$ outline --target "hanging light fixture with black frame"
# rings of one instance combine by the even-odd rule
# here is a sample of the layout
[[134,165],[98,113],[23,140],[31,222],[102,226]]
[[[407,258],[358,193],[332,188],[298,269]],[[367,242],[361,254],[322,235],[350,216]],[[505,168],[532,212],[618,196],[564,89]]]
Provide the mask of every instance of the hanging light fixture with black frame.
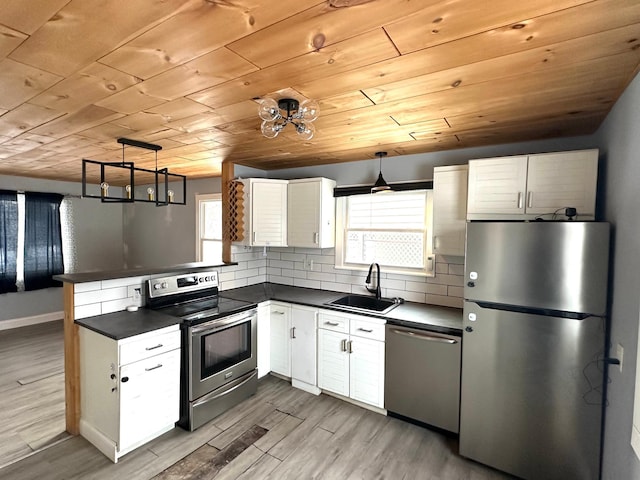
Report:
[[261,129],[263,135],[268,138],[273,138],[277,137],[287,124],[292,124],[300,137],[305,140],[309,140],[315,135],[315,127],[312,123],[318,118],[319,112],[319,104],[314,100],[307,99],[301,102],[291,98],[283,98],[277,101],[271,98],[265,98],[260,101],[258,113],[262,120]]
[[[125,203],[140,202],[153,203],[157,206],[166,206],[170,204],[181,205],[186,205],[186,176],[177,174],[169,173],[168,168],[158,169],[158,152],[163,146],[125,138],[118,138],[117,142],[122,144],[122,162],[101,162],[87,159],[83,159],[82,170],[82,198],[100,198],[102,203]],[[125,145],[155,151],[155,170],[135,167],[133,162],[125,162]],[[87,171],[89,165],[98,165],[100,169],[100,194],[98,195],[88,193],[87,182]],[[114,171],[125,170],[127,180],[123,181],[115,180],[123,185],[116,185],[122,188],[123,196],[109,195],[109,189],[114,186],[108,183],[107,170]],[[153,176],[155,189],[151,187],[146,188],[146,197],[136,197],[135,188],[135,182],[136,173],[143,175],[149,174]],[[182,185],[182,201],[176,201],[174,191],[168,188],[171,180],[174,182],[179,181]]]
[[381,169],[382,165],[382,158],[387,156],[387,152],[376,152],[375,155],[379,157],[379,174],[378,178],[375,183],[371,188],[371,193],[377,193],[381,192],[392,191],[392,188],[387,183],[384,179],[382,173]]

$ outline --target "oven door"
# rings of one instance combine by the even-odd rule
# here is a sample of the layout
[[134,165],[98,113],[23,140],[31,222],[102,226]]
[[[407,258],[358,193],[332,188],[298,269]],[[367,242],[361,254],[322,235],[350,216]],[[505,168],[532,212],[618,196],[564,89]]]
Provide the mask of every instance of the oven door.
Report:
[[189,336],[189,400],[192,401],[257,368],[257,318],[256,309],[228,316],[188,328]]

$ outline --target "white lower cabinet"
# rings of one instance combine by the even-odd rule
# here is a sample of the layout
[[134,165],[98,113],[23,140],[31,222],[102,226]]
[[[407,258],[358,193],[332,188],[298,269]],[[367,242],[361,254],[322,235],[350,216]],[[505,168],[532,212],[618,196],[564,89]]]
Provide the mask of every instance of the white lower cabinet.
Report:
[[80,374],[81,409],[80,433],[115,463],[123,455],[171,429],[179,418],[180,354],[180,333],[178,324],[155,331],[119,340],[115,340],[80,326],[80,362],[82,366]]
[[384,321],[368,317],[320,311],[318,319],[318,386],[322,389],[380,408],[384,408]]
[[270,367],[271,371],[287,377],[291,377],[291,307],[289,304],[271,301],[269,309],[270,319]]
[[258,305],[257,314],[257,360],[258,378],[261,378],[266,375],[271,371],[271,357],[270,318],[270,302],[264,302]]
[[291,306],[291,371],[292,385],[315,394],[319,393],[317,386],[317,357],[316,353],[317,335],[317,317],[318,311],[316,308],[294,305]]

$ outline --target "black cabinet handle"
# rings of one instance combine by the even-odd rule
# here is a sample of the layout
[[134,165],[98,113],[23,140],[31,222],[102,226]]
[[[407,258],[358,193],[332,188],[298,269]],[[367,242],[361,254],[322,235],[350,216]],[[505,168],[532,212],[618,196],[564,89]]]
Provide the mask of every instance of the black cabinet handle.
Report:
[[470,280],[467,284],[467,286],[471,288],[475,287],[475,282],[471,281]]
[[465,331],[471,333],[469,332],[473,332],[473,328],[469,326],[468,325],[465,329]]
[[126,376],[122,378],[121,381],[121,382],[125,383],[129,381],[129,377]]

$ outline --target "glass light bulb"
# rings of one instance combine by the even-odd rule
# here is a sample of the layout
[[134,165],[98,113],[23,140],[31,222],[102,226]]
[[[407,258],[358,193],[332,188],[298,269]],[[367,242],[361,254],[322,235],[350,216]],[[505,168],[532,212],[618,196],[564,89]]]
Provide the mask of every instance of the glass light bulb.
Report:
[[125,188],[127,199],[131,199],[131,185],[126,185]]
[[308,99],[300,103],[299,110],[302,119],[309,122],[313,122],[318,118],[319,114],[319,105],[317,101]]
[[108,194],[109,184],[106,182],[102,182],[100,185],[102,195],[104,196],[108,196]]
[[168,195],[168,199],[170,203],[173,202],[174,195],[174,191],[172,190],[168,190],[167,195]]
[[273,99],[269,98],[266,98],[262,100],[261,99],[258,111],[259,115],[262,120],[271,121],[278,119],[280,116],[279,110],[277,102]]
[[154,193],[154,189],[150,187],[147,189],[148,199],[149,200],[153,200]]
[[261,125],[261,130],[263,135],[268,138],[275,138],[279,133],[281,129],[279,125],[272,121],[264,120]]
[[301,123],[296,129],[297,132],[301,138],[305,140],[309,140],[312,139],[315,133],[315,128],[313,124],[311,123]]

